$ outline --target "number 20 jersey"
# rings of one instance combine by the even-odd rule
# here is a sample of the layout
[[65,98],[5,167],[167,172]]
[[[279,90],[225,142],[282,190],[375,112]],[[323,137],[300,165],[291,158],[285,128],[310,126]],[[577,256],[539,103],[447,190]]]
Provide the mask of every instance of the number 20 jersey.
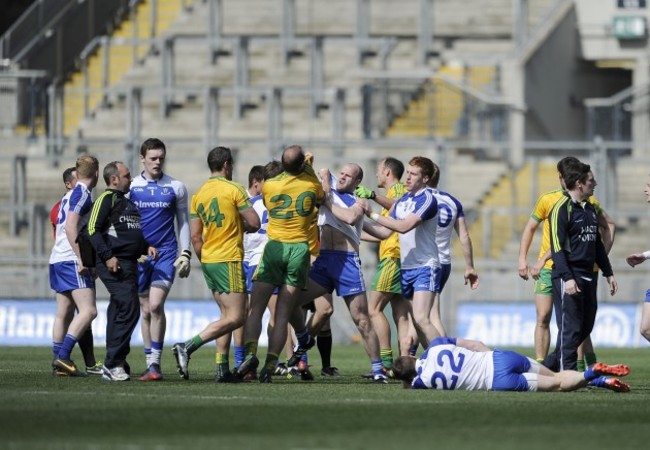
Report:
[[431,345],[416,362],[416,370],[418,374],[412,382],[412,387],[423,389],[427,388],[447,390],[491,390],[494,373],[493,352],[476,352],[451,344]]
[[252,207],[247,194],[242,184],[231,181],[221,176],[213,176],[192,197],[190,212],[190,219],[200,218],[203,223],[203,245],[201,253],[201,263],[215,263],[233,261],[242,261],[244,256],[243,243],[244,226],[239,211]]
[[267,228],[268,237],[275,241],[287,243],[309,242],[309,231],[317,211],[317,207],[322,201],[324,197],[324,191],[318,179],[311,168],[307,167],[303,172],[297,175],[292,175],[284,172],[277,176],[266,181],[262,187],[264,203],[268,211],[269,222]]

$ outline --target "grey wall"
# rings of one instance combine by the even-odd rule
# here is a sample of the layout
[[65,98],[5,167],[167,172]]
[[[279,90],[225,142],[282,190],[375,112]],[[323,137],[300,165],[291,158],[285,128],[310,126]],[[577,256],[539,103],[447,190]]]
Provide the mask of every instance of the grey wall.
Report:
[[582,100],[589,98],[608,97],[631,85],[631,72],[619,69],[598,69],[594,62],[583,59],[578,30],[575,10],[572,10],[528,62],[525,71],[525,101],[528,108],[526,116],[526,140],[546,139],[561,140],[585,139],[586,135],[586,116]]

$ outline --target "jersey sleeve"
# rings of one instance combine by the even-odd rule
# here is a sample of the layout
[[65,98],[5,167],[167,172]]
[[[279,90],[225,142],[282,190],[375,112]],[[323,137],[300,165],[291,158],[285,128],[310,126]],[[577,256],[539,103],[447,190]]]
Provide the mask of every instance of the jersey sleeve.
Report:
[[175,186],[176,194],[176,212],[175,212],[178,229],[178,234],[181,250],[189,250],[191,245],[190,228],[189,224],[188,203],[188,194],[185,184],[179,183]]
[[550,234],[552,257],[554,264],[554,270],[558,272],[563,280],[567,281],[575,278],[573,273],[570,268],[564,250],[564,244],[568,238],[569,218],[567,207],[568,198],[564,197],[562,200],[558,201],[551,212],[550,220],[549,224],[550,228]]
[[103,261],[110,259],[112,255],[112,251],[110,241],[103,236],[102,231],[106,229],[110,226],[110,216],[113,200],[113,194],[108,191],[99,196],[93,204],[88,223],[88,234],[91,242],[99,258]]
[[431,190],[425,190],[424,195],[418,196],[418,197],[415,209],[412,214],[419,216],[423,221],[428,220],[436,216],[438,212],[438,204],[436,198]]

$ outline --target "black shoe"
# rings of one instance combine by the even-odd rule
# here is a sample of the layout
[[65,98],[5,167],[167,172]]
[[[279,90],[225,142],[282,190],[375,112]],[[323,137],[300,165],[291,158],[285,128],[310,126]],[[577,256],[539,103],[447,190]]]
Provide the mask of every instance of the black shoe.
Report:
[[289,367],[297,366],[303,355],[316,344],[316,340],[310,336],[307,344],[303,346],[297,343],[293,350],[293,355],[289,359],[286,364]]
[[232,372],[229,371],[220,376],[218,374],[215,378],[216,383],[239,383],[243,382],[243,380],[234,375]]
[[264,369],[260,372],[259,381],[261,383],[272,383],[272,379],[271,374]]
[[328,377],[339,377],[341,376],[337,368],[332,366],[327,366],[329,367],[323,367],[321,371],[321,376]]
[[373,383],[376,384],[388,384],[388,379],[386,376],[382,374],[378,374],[373,377]]
[[246,379],[249,373],[255,373],[259,364],[259,359],[254,355],[248,355],[244,360],[236,371],[235,374],[238,378],[243,380]]
[[298,372],[300,375],[301,380],[306,381],[311,381],[315,380],[313,375],[309,369],[309,367],[304,361],[300,361],[298,364]]
[[289,371],[288,367],[283,363],[279,363],[274,370],[273,375],[276,376],[286,376]]
[[55,359],[53,364],[59,371],[64,372],[69,376],[74,377],[86,377],[87,375],[86,373],[79,370],[73,361],[69,359],[65,360],[58,358]]

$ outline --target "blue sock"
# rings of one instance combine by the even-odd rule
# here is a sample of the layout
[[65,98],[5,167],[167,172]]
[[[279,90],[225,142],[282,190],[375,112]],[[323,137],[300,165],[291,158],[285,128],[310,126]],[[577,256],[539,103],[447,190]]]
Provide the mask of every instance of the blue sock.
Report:
[[413,344],[409,349],[409,355],[412,356],[416,356],[417,351],[419,347],[419,344]]
[[301,356],[301,361],[305,363],[306,364],[308,364],[308,355],[309,354],[305,353]]
[[58,358],[64,360],[69,360],[72,350],[74,346],[77,342],[77,338],[69,334],[66,334],[64,341],[59,351]]
[[163,342],[153,341],[152,340],[151,357],[151,363],[160,365],[161,363],[161,359],[163,347]]
[[373,360],[372,359],[371,364],[373,375],[383,375],[383,371],[384,367],[382,362],[381,359],[377,359],[379,360]]
[[298,343],[300,346],[304,346],[308,344],[310,336],[307,328],[304,329],[300,331],[296,331],[296,336]]
[[583,373],[584,378],[587,380],[592,380],[596,379],[599,375],[597,375],[594,371],[592,367],[588,367]]
[[235,369],[239,368],[242,363],[243,363],[245,356],[245,347],[243,346],[234,346],[234,361]]
[[593,379],[589,382],[589,386],[590,385],[598,387],[607,387],[607,385],[606,380],[607,382],[608,377],[604,376],[598,376],[597,378]]
[[53,359],[56,359],[58,356],[60,350],[63,343],[61,342],[53,342]]

